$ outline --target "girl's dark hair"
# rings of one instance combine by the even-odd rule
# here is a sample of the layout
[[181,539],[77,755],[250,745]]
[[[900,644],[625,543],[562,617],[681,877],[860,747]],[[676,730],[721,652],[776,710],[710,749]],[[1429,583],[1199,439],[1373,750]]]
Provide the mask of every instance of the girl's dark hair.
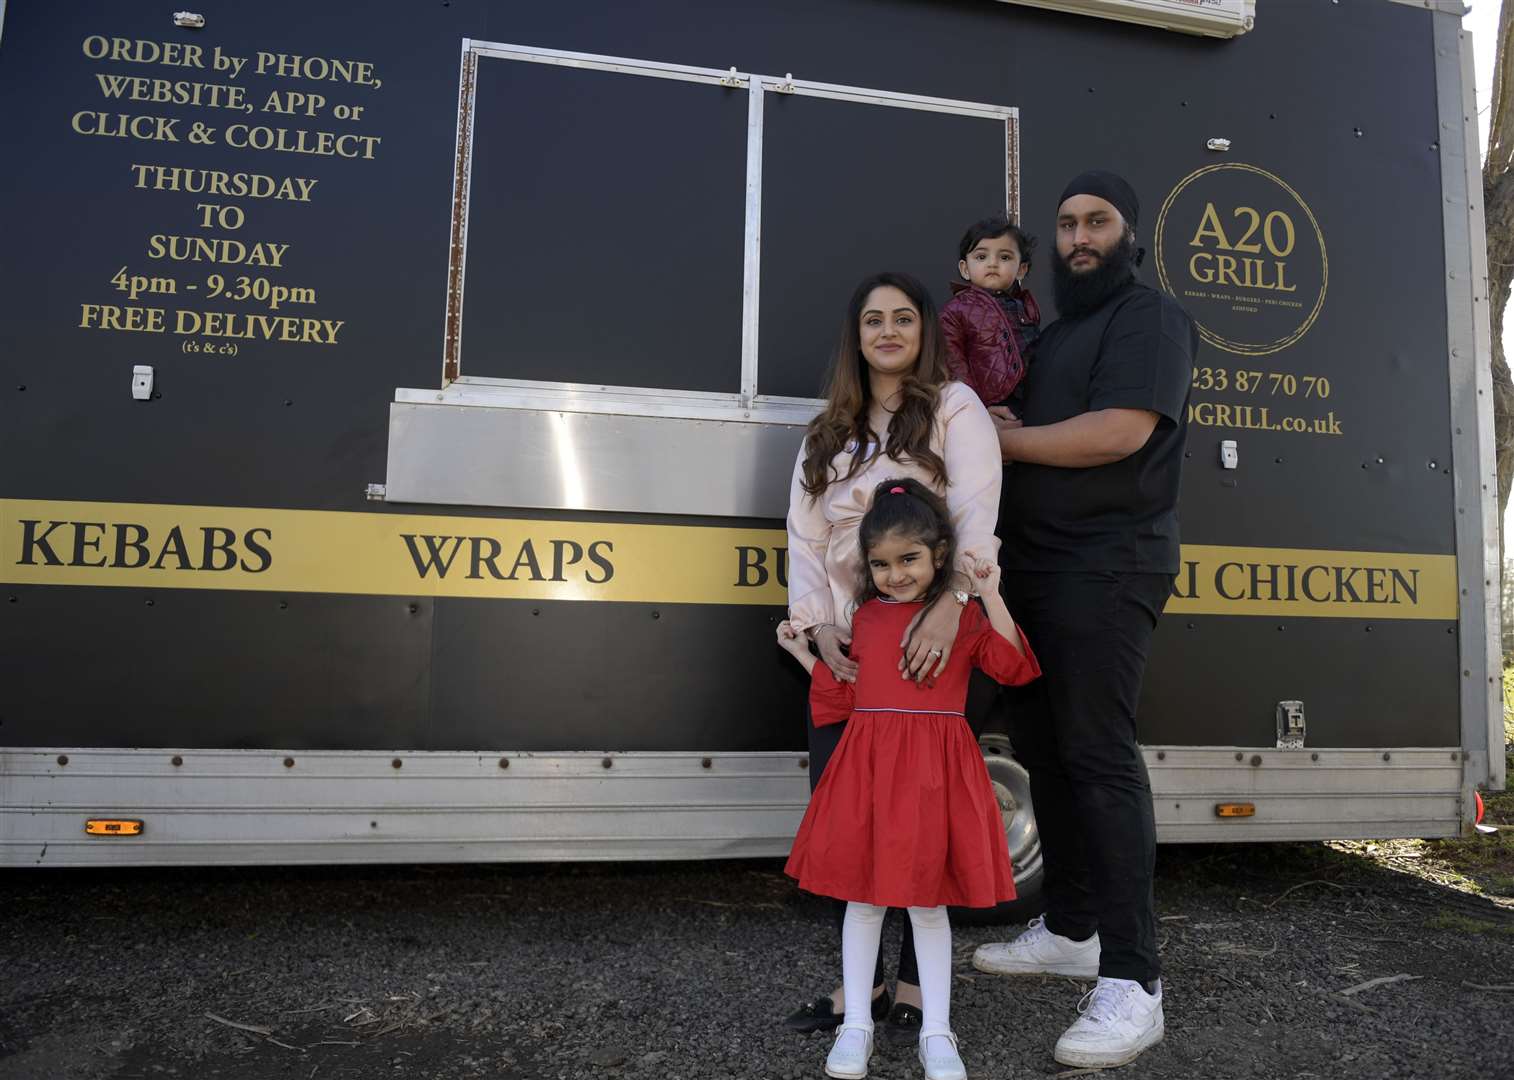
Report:
[[995,215],[980,220],[968,228],[959,244],[959,260],[965,260],[970,252],[983,240],[1009,236],[1016,242],[1022,263],[1029,265],[1033,262],[1033,254],[1037,243],[1036,238],[1024,231],[1020,226],[1003,215]]
[[923,599],[927,606],[944,594],[951,580],[956,558],[956,537],[945,500],[914,478],[886,479],[874,489],[871,506],[862,519],[859,528],[859,545],[863,556],[861,581],[857,601],[859,605],[879,595],[868,566],[868,551],[880,541],[891,534],[919,543],[931,551],[933,559],[939,544],[946,543],[941,563]]
[[[930,446],[941,385],[949,379],[936,307],[927,289],[912,275],[883,271],[865,278],[856,288],[849,302],[827,385],[825,407],[808,425],[802,470],[804,491],[816,498],[832,483],[849,480],[881,451],[898,463],[907,458],[926,469],[945,487],[948,480],[944,461]],[[868,455],[863,449],[869,441],[868,415],[871,397],[867,363],[860,349],[860,319],[870,293],[881,286],[891,286],[903,292],[920,315],[920,353],[914,371],[902,380],[902,402],[889,423],[884,447]],[[845,475],[833,475],[832,460],[851,442],[858,448]]]

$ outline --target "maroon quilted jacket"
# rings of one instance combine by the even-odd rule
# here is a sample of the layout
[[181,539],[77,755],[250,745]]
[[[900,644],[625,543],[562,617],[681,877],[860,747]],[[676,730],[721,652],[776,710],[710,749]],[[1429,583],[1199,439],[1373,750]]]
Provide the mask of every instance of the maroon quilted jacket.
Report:
[[1020,383],[1026,371],[1025,329],[1039,326],[1040,314],[1035,299],[1028,290],[1020,288],[1016,298],[1022,301],[1025,312],[1021,326],[1015,325],[992,293],[977,286],[954,281],[952,288],[956,295],[942,310],[940,318],[951,377],[972,387],[986,406],[1004,402]]

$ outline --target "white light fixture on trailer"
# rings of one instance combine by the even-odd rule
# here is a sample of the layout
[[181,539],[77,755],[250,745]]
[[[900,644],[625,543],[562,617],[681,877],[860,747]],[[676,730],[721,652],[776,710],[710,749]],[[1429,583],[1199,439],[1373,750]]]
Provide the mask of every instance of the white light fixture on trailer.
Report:
[[1075,14],[1097,17],[1204,36],[1231,38],[1247,32],[1254,27],[1256,6],[1255,0],[1207,0],[1202,6],[1189,0],[1001,0],[1005,2]]

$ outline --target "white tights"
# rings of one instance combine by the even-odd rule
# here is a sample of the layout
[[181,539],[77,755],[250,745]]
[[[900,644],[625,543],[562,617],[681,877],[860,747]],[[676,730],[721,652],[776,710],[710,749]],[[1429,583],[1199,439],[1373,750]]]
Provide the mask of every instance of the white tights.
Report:
[[[949,1031],[951,976],[951,933],[946,907],[931,908],[909,907],[908,912],[913,927],[922,1001],[922,1039]],[[842,948],[845,1012],[844,1025],[872,1030],[871,1002],[874,971],[886,908],[858,902],[849,902],[843,923]]]

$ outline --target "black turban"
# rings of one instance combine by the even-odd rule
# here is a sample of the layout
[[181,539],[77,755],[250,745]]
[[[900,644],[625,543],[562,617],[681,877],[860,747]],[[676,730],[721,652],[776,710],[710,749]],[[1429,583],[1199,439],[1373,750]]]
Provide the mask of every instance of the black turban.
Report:
[[1072,196],[1084,194],[1098,197],[1112,204],[1121,214],[1127,224],[1134,230],[1138,224],[1139,203],[1135,192],[1125,180],[1115,173],[1103,170],[1092,170],[1083,173],[1069,182],[1059,198],[1059,206]]

